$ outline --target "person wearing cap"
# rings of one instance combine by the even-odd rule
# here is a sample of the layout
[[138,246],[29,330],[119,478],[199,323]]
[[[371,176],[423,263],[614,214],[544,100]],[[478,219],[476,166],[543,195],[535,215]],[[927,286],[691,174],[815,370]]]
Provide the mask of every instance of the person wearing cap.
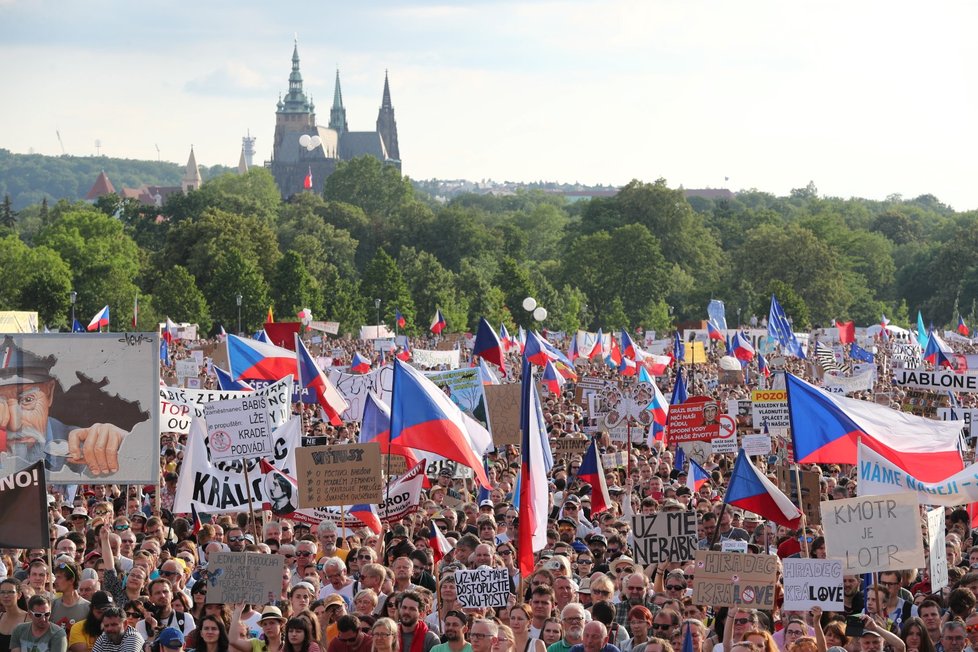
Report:
[[[228,633],[230,647],[241,652],[281,652],[284,646],[284,635],[287,619],[283,617],[281,610],[275,606],[265,606],[262,611],[258,623],[263,633],[264,638],[248,638],[242,635],[242,628],[233,626]],[[234,607],[231,619],[232,624],[242,622],[242,617],[244,605],[238,603]]]
[[454,609],[448,611],[443,618],[444,626],[444,632],[443,636],[445,642],[435,646],[431,652],[472,652],[472,645],[466,639],[467,628],[468,619],[464,613]]
[[179,629],[172,627],[166,627],[160,633],[154,642],[155,645],[158,645],[161,651],[174,652],[182,651],[186,641],[185,636]]
[[86,471],[98,477],[119,471],[118,451],[128,431],[110,423],[95,423],[87,427],[69,425],[49,415],[60,383],[50,372],[58,360],[54,355],[43,357],[16,345],[12,337],[6,336],[0,347],[0,357],[6,362],[0,369],[0,431],[5,431],[1,451],[24,462],[19,467],[43,461],[48,471],[60,471],[67,465],[70,470],[76,472]]
[[[858,614],[863,621],[864,632],[859,639],[859,646],[860,652],[883,652],[885,646],[889,647],[893,652],[906,652],[906,645],[900,637],[877,624],[875,620],[867,614]],[[961,639],[960,644],[957,648],[949,650],[945,643],[944,652],[962,652],[965,640],[963,623],[957,622]],[[949,625],[954,625],[954,621],[949,621],[942,629],[942,638],[940,642],[944,643],[944,633]]]
[[144,640],[133,627],[126,624],[125,614],[121,608],[114,606],[109,606],[104,609],[101,625],[102,632],[96,639],[92,648],[92,652],[141,652],[144,645]]
[[33,595],[28,602],[27,610],[30,620],[14,627],[10,639],[10,652],[31,652],[44,649],[48,652],[67,652],[67,638],[65,630],[61,627],[51,622],[51,610],[49,600],[44,595]]
[[436,481],[437,485],[445,490],[446,495],[456,500],[461,500],[462,496],[451,487],[454,475],[454,467],[444,466],[440,470]]
[[96,640],[102,632],[102,622],[105,610],[114,605],[114,600],[109,593],[102,591],[96,591],[92,596],[88,615],[83,620],[75,622],[71,627],[68,637],[69,652],[87,652],[91,650]]

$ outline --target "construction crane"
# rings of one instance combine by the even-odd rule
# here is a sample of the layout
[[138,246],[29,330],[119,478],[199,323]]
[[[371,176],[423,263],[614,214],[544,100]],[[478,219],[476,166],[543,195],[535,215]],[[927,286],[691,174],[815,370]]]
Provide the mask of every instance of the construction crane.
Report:
[[62,154],[62,156],[66,156],[66,153],[61,136],[60,137],[60,132],[57,128],[56,130],[56,134],[58,139]]

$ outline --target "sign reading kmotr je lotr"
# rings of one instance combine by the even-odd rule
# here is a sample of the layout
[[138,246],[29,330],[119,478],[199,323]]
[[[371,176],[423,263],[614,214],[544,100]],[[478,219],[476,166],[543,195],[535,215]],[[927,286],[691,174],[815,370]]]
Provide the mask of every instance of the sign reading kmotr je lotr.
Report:
[[915,494],[889,494],[821,502],[822,521],[827,547],[827,557],[843,561],[844,574],[854,574],[918,568],[925,565],[918,502]]

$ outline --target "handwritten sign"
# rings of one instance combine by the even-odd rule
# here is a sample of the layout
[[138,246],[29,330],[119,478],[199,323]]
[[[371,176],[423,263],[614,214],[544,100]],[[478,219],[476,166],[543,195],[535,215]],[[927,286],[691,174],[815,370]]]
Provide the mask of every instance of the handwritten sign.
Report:
[[766,610],[774,607],[778,565],[778,556],[726,552],[704,551],[696,551],[693,590],[693,604],[708,604],[714,606],[743,607]]
[[519,445],[521,440],[520,417],[521,385],[516,383],[489,385],[483,388],[488,411],[490,429],[492,434],[493,443],[498,448],[508,445]]
[[455,578],[459,604],[463,608],[505,607],[508,603],[510,592],[510,580],[507,568],[497,569],[482,567],[474,570],[463,570],[455,571]]
[[929,563],[931,591],[935,593],[949,584],[945,529],[945,510],[941,507],[927,511],[927,534],[929,545]]
[[590,439],[562,437],[557,439],[551,440],[551,446],[553,455],[555,460],[565,460],[569,459],[575,455],[583,456],[589,444]]
[[782,560],[784,577],[784,609],[794,611],[807,611],[814,607],[819,607],[826,611],[843,611],[843,573],[842,564],[839,560],[788,558]]
[[720,432],[719,425],[720,406],[716,401],[705,400],[701,397],[694,397],[690,401],[670,408],[668,416],[667,435],[669,442],[704,441],[708,442],[719,437]]
[[301,447],[296,450],[297,478],[299,489],[299,508],[305,508],[336,505],[350,505],[360,503],[380,503],[382,498],[382,487],[379,444],[371,442],[360,444],[311,447]]
[[251,459],[273,455],[273,442],[268,422],[268,402],[265,396],[258,395],[209,403],[204,406],[205,419],[207,423],[211,462],[238,459]]
[[917,496],[912,494],[890,494],[821,502],[822,521],[827,547],[827,557],[843,561],[843,573],[852,574],[918,568],[924,565],[924,557]]
[[209,554],[206,574],[199,581],[209,583],[206,603],[211,604],[232,603],[273,604],[281,594],[284,557],[280,555],[269,555],[261,553],[228,552]]
[[632,530],[634,539],[633,551],[635,560],[642,565],[655,564],[662,562],[683,562],[693,559],[697,548],[697,530],[696,513],[687,511],[675,511],[671,512],[662,512],[649,516],[636,516],[632,518]]

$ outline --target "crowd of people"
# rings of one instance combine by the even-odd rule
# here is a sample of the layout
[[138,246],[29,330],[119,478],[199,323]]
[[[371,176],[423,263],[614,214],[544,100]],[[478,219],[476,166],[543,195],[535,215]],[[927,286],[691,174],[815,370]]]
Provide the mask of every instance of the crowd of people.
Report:
[[[0,567],[0,652],[117,652],[196,650],[200,652],[626,652],[978,652],[978,535],[965,508],[947,509],[948,588],[932,592],[926,568],[879,573],[867,588],[860,576],[845,576],[843,611],[786,612],[778,605],[766,611],[698,603],[694,598],[695,565],[690,559],[647,566],[637,563],[629,547],[630,515],[689,510],[697,513],[699,549],[720,549],[724,541],[741,540],[755,553],[825,558],[826,542],[818,525],[791,530],[722,503],[733,456],[712,454],[702,461],[711,477],[694,492],[687,483],[686,468],[676,464],[676,446],[659,442],[647,447],[644,435],[629,445],[595,428],[571,381],[559,395],[543,394],[543,415],[551,439],[596,437],[603,453],[622,452],[623,463],[604,470],[612,505],[598,514],[592,508],[592,487],[580,479],[581,454],[558,455],[550,474],[550,508],[546,547],[536,553],[534,571],[524,578],[518,568],[519,509],[513,500],[521,456],[511,445],[488,454],[489,497],[480,500],[473,479],[446,467],[432,477],[416,512],[377,534],[348,521],[309,523],[271,516],[271,512],[212,514],[197,530],[188,514],[174,513],[174,498],[187,436],[162,432],[159,487],[80,486],[72,496],[56,486],[49,495],[50,549],[3,550]],[[251,551],[283,557],[280,595],[268,604],[209,604],[205,570],[211,553]],[[454,571],[485,566],[508,570],[511,596],[506,607],[461,607]],[[719,400],[748,399],[760,376],[755,368],[744,377],[750,384],[721,384],[718,350],[711,350],[708,361],[687,376],[689,393]],[[315,405],[296,404],[294,411],[306,410],[305,435],[333,443],[356,442],[360,427],[355,421],[336,426],[322,420]],[[818,473],[822,501],[855,495],[855,469],[835,464],[804,467]],[[889,386],[885,342],[880,342],[878,388],[863,398],[901,405],[907,396]],[[336,338],[318,350],[340,365],[355,352],[375,356],[368,343]],[[618,379],[618,370],[598,359],[576,363],[578,377]],[[452,550],[436,563],[430,543],[433,525],[449,540]],[[789,370],[816,383],[821,372],[806,361],[788,360]],[[506,382],[519,381],[519,353],[511,350]],[[674,368],[656,382],[667,397],[676,374]],[[187,342],[170,348],[172,361],[188,354]],[[764,473],[777,459],[759,458],[755,464]],[[202,369],[201,384],[213,386],[214,378]]]

